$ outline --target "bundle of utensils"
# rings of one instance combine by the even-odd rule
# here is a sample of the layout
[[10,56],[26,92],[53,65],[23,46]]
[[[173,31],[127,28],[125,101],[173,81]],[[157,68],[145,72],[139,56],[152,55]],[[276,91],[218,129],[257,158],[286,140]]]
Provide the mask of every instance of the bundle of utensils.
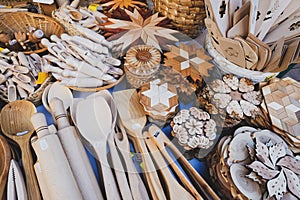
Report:
[[280,72],[286,69],[290,63],[300,63],[299,54],[300,30],[298,27],[300,6],[298,0],[279,0],[273,1],[269,0],[265,1],[251,0],[219,0],[215,1],[205,0],[207,16],[205,22],[212,44],[219,53],[228,60],[239,67],[262,72]]
[[51,42],[47,39],[42,39],[42,44],[47,47],[51,55],[47,55],[43,56],[44,61],[43,66],[43,70],[47,72],[51,72],[55,78],[67,86],[72,86],[82,88],[94,88],[109,84],[115,83],[123,74],[123,70],[119,68],[121,61],[112,57],[110,52],[112,46],[110,42],[106,41],[104,37],[88,29],[83,28],[82,30],[87,38],[79,36],[71,36],[67,34],[62,34],[60,38],[55,35],[50,36]]
[[27,99],[31,95],[37,91],[39,87],[36,82],[38,77],[38,74],[41,70],[42,61],[41,57],[37,54],[33,54],[27,55],[21,52],[17,53],[11,52],[7,54],[0,54],[0,72],[1,70],[0,79],[0,94],[1,92],[0,98],[4,100],[9,102],[14,101],[18,99]]
[[5,33],[1,33],[0,36],[0,42],[4,44],[7,48],[13,51],[34,51],[43,48],[43,47],[40,43],[41,39],[46,36],[45,35],[43,31],[34,27],[29,27],[29,29],[25,32],[17,31],[19,32],[14,32],[13,37],[10,35]]
[[81,7],[77,8],[72,4],[70,5],[65,5],[56,10],[52,13],[52,16],[60,22],[65,28],[69,34],[74,35],[81,35],[77,30],[75,25],[81,26],[85,28],[87,28],[94,31],[98,33],[101,33],[101,28],[100,24],[106,22],[107,18],[107,16],[100,12],[96,10],[92,10],[88,8],[84,7]]

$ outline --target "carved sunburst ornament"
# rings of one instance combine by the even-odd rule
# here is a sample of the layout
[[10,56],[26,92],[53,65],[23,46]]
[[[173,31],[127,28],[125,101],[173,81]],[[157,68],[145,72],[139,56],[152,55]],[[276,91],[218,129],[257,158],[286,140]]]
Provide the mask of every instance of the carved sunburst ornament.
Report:
[[157,12],[145,19],[143,17],[137,9],[132,12],[126,9],[125,10],[126,13],[130,18],[131,21],[109,18],[108,20],[113,24],[104,25],[104,29],[112,29],[121,30],[120,35],[108,38],[108,40],[111,40],[115,47],[121,45],[120,50],[123,52],[133,43],[140,39],[141,39],[144,44],[152,46],[160,50],[161,51],[160,41],[156,37],[161,37],[165,39],[175,42],[179,40],[171,34],[177,33],[179,32],[174,30],[158,26],[159,23],[166,19],[166,17],[159,17]]
[[124,8],[128,9],[129,7],[136,8],[138,9],[140,5],[141,6],[146,6],[146,4],[142,2],[133,0],[111,0],[113,1],[108,1],[108,2],[101,5],[103,7],[108,7],[112,6],[109,11],[110,12],[117,9],[118,8],[124,9]]

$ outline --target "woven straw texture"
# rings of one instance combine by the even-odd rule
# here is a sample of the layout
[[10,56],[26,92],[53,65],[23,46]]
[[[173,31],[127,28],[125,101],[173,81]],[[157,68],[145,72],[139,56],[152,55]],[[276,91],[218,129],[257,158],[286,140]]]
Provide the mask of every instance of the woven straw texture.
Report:
[[21,5],[26,5],[28,3],[32,3],[32,1],[30,0],[0,0],[0,5],[4,5],[8,6],[17,7]]
[[203,25],[203,21],[206,16],[205,11],[205,5],[203,0],[153,0],[155,10],[159,12],[163,15],[167,17],[172,20],[172,24],[180,31],[193,38],[197,37],[199,33],[200,29]]
[[[14,32],[18,32],[19,31],[27,33],[29,29],[29,27],[33,27],[39,29],[41,29],[44,33],[46,37],[49,37],[53,34],[60,36],[64,31],[63,27],[57,22],[51,18],[44,15],[26,12],[18,12],[14,13],[6,13],[0,14],[0,34],[1,32],[9,34],[13,37]],[[23,52],[26,53],[38,53],[42,52],[46,50],[46,48],[42,48],[44,49],[39,49],[35,51],[27,52]]]

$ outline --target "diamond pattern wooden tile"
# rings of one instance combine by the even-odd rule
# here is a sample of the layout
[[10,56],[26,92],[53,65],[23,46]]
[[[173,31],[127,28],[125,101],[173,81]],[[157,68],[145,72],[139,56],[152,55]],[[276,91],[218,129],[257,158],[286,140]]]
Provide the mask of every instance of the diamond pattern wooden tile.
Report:
[[263,87],[262,91],[264,96],[266,105],[273,125],[278,128],[287,132],[293,136],[300,138],[300,83],[290,78],[286,78],[278,81],[267,86]]
[[181,73],[184,77],[190,76],[194,79],[197,79],[198,76],[209,76],[208,70],[210,70],[213,66],[214,65],[210,63],[207,61],[211,61],[211,57],[205,54],[204,50],[201,46],[201,48],[197,47],[197,44],[193,43],[187,43],[189,44],[181,43],[180,42],[179,46],[171,46],[170,48],[170,52],[168,52],[164,54],[166,57],[165,61],[165,65],[169,66],[173,68],[177,71]]

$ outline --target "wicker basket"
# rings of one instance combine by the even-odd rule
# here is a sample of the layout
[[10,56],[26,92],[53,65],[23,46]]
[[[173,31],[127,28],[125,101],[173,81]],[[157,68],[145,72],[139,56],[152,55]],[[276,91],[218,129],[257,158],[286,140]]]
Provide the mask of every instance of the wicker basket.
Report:
[[206,16],[205,9],[205,5],[203,0],[153,0],[155,10],[172,20],[172,24],[180,31],[193,38],[198,37],[201,26],[203,26],[204,22],[203,21]]
[[[52,34],[60,36],[64,31],[63,27],[57,22],[51,18],[41,14],[38,14],[26,12],[18,12],[14,13],[10,13],[0,14],[0,34],[1,32],[5,33],[10,34],[12,38],[14,33],[19,31],[24,32],[28,32],[30,26],[38,29],[40,29],[44,32],[45,36],[49,38]],[[48,48],[44,48],[33,51],[29,51],[23,52],[26,54],[35,53],[39,53],[43,52]]]
[[0,0],[0,5],[2,5],[14,7],[18,7],[26,5],[29,3],[32,3],[32,0]]

